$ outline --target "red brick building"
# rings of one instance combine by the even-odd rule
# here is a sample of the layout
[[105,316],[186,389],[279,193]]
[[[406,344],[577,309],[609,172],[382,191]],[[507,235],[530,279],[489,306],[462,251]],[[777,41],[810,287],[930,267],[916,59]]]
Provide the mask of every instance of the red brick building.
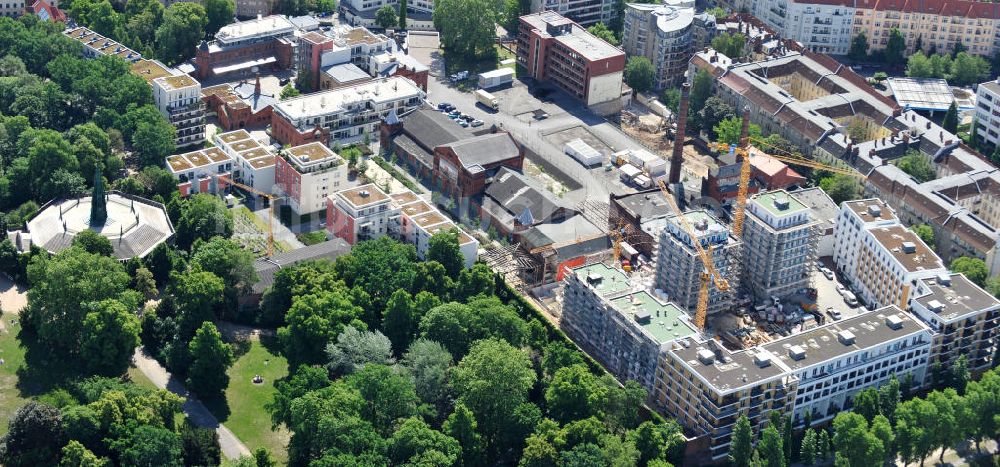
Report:
[[528,75],[542,81],[547,81],[554,84],[589,107],[613,105],[622,100],[623,76],[626,60],[624,51],[589,33],[583,27],[553,11],[521,16],[517,37],[518,63],[526,69]]
[[523,165],[524,151],[507,132],[497,132],[461,140],[436,147],[434,151],[434,177],[435,183],[445,195],[452,198],[465,199],[481,195],[485,188],[486,180],[496,174],[503,167],[521,171]]
[[294,36],[295,26],[285,17],[277,15],[229,24],[223,27],[215,34],[215,40],[211,42],[204,41],[198,46],[194,62],[197,72],[197,78],[201,80],[217,76],[250,71],[255,67],[259,69],[266,67],[277,69],[290,69],[294,63],[297,40]]
[[272,106],[277,100],[277,96],[262,94],[259,85],[244,82],[235,86],[226,84],[209,87],[202,90],[202,99],[209,111],[217,115],[221,127],[228,131],[244,128],[264,127],[271,122]]
[[[751,178],[748,190],[748,195],[763,191],[786,189],[795,186],[802,186],[807,179],[779,160],[763,155],[752,154],[750,159],[751,165]],[[733,200],[737,197],[740,172],[742,162],[724,165],[715,170],[711,170],[705,182],[707,195],[722,203]],[[751,151],[758,151],[752,147]]]

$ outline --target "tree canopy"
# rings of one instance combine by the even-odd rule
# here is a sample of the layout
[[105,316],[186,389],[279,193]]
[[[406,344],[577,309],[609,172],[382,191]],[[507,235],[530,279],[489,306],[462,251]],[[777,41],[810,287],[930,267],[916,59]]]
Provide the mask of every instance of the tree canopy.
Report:
[[637,92],[645,92],[653,88],[655,84],[655,69],[648,58],[641,56],[633,56],[628,59],[624,72],[624,81]]

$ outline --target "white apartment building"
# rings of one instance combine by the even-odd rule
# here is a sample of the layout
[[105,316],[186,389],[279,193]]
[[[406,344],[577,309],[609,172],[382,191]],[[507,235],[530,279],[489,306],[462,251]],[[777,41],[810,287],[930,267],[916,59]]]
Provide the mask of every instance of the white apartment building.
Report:
[[343,239],[352,245],[360,241],[377,239],[389,233],[389,227],[392,220],[399,217],[399,209],[388,195],[374,184],[368,184],[340,191],[328,196],[326,203],[327,209],[327,230],[333,235]]
[[1000,80],[991,80],[978,85],[977,90],[976,107],[977,136],[981,142],[985,142],[995,147],[1000,143]]
[[[692,313],[696,311],[704,266],[689,234],[676,214],[665,219],[665,225],[660,234],[655,283],[656,287],[667,294],[667,299]],[[730,273],[740,260],[738,253],[741,242],[730,234],[729,228],[706,210],[687,211],[684,216],[694,229],[700,243],[704,249],[712,248],[712,260],[717,271],[729,280],[730,290],[726,292],[719,291],[714,283],[710,285],[708,314],[712,314],[731,308],[734,294],[739,288],[739,279]]]
[[744,258],[742,265],[744,287],[750,290],[756,300],[761,301],[773,296],[783,297],[809,285],[811,266],[816,257],[817,223],[811,216],[811,209],[795,197],[783,190],[755,194],[748,200],[743,230]]
[[[369,27],[379,27],[375,20],[375,12],[386,5],[398,9],[400,4],[399,0],[345,0],[339,3],[338,9],[343,18],[351,25]],[[406,28],[412,30],[433,30],[433,18],[434,4],[433,0],[408,0],[406,4],[407,9]]]
[[625,7],[621,46],[629,56],[643,56],[649,59],[655,68],[655,88],[660,89],[677,84],[683,77],[688,65],[693,49],[695,10],[693,6],[678,6],[672,5],[627,3]]
[[282,15],[270,15],[243,21],[239,21],[225,25],[219,29],[214,36],[218,46],[223,47],[241,46],[270,41],[279,38],[293,35],[296,30],[295,25],[286,17]]
[[866,199],[843,202],[835,219],[834,230],[834,237],[833,260],[837,270],[846,275],[850,271],[856,271],[860,244],[864,232],[870,228],[877,227],[896,225],[900,222],[894,211],[879,198]]
[[117,56],[129,62],[133,63],[141,59],[141,54],[111,39],[101,35],[84,27],[79,27],[75,28],[68,28],[62,34],[81,43],[84,49],[83,53],[86,58],[94,58],[104,55],[112,55]]
[[881,200],[869,199],[842,203],[834,231],[834,260],[837,270],[842,273],[862,301],[871,307],[894,305],[903,308],[907,307],[917,280],[948,272],[940,258],[913,232],[904,227],[895,215]]
[[[931,328],[933,339],[929,364],[947,368],[960,356],[966,356],[970,370],[976,375],[992,367],[992,354],[996,343],[995,330],[1000,322],[1000,302],[993,296],[970,281],[963,274],[949,273],[926,278],[918,281],[910,302],[910,311]],[[926,383],[932,383],[933,374],[929,374]]]
[[469,269],[478,259],[479,242],[465,233],[439,211],[410,191],[388,195],[373,183],[358,187],[342,190],[327,197],[327,230],[333,235],[343,239],[352,245],[360,241],[375,239],[387,235],[415,246],[418,258],[423,259],[428,251],[430,237],[440,232],[457,231],[459,248],[464,258],[464,266]]
[[215,135],[213,143],[236,160],[236,168],[233,173],[235,181],[248,186],[258,191],[271,194],[277,194],[275,188],[275,161],[277,157],[272,147],[260,144],[245,130],[241,129]]
[[930,331],[924,324],[893,306],[839,321],[834,321],[814,329],[749,349],[730,351],[713,340],[693,342],[689,339],[677,340],[665,349],[658,368],[652,395],[654,407],[674,418],[697,437],[706,439],[708,445],[699,463],[706,464],[724,460],[729,451],[734,424],[741,415],[747,416],[755,430],[764,427],[771,411],[791,412],[794,425],[802,427],[808,412],[814,424],[829,421],[838,413],[851,408],[853,396],[864,389],[883,385],[895,374],[902,382],[908,373],[913,375],[914,384],[918,386],[926,374],[931,342]]
[[153,79],[151,83],[153,90],[154,103],[176,129],[175,145],[181,147],[204,143],[205,137],[205,106],[202,100],[200,83],[189,75],[178,72],[171,76],[164,76]]
[[377,136],[380,122],[393,110],[398,114],[404,114],[419,107],[426,97],[426,93],[408,78],[396,76],[350,86],[314,93],[282,101],[273,107],[272,122],[272,136],[282,143],[296,145],[316,140],[315,130],[329,133],[329,144],[339,143],[344,144],[361,141],[366,133],[374,140]]
[[397,239],[415,246],[418,257],[423,259],[429,247],[430,237],[437,233],[450,231],[454,228],[457,232],[460,251],[463,255],[465,267],[470,269],[478,258],[479,243],[460,229],[443,214],[411,191],[406,191],[391,195],[393,202],[399,208],[399,217],[390,222],[390,233]]
[[216,147],[204,149],[166,157],[166,167],[178,181],[178,188],[180,195],[184,197],[197,193],[206,193],[215,194],[220,192],[227,186],[227,182],[237,162],[227,153]]
[[589,27],[601,21],[606,24],[616,16],[615,8],[616,2],[612,0],[532,0],[530,12],[535,13],[546,11],[554,11],[584,27]]
[[747,5],[751,13],[761,20],[782,37],[800,42],[811,51],[830,54],[846,54],[850,47],[855,10],[853,3],[831,4],[797,2],[790,0],[750,0]]
[[319,141],[282,150],[280,157],[275,159],[275,184],[279,192],[286,197],[293,211],[301,215],[317,212],[325,208],[327,196],[348,186],[348,168],[345,160]]

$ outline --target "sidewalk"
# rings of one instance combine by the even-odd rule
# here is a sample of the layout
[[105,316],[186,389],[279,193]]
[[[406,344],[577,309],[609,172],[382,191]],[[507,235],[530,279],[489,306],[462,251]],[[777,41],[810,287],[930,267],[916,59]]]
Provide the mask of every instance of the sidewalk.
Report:
[[184,386],[156,361],[143,353],[142,347],[138,347],[135,352],[133,359],[134,365],[158,388],[165,389],[186,399],[181,408],[186,416],[197,426],[215,429],[218,434],[220,447],[223,454],[227,459],[236,459],[244,455],[249,456],[251,452],[230,430],[220,423],[202,403],[188,393]]

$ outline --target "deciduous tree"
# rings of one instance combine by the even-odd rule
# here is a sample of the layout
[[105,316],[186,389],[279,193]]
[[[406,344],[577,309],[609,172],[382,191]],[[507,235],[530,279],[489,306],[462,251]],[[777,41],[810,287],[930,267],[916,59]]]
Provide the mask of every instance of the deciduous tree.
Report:
[[649,59],[643,56],[633,56],[628,59],[624,72],[624,76],[625,82],[637,92],[645,92],[653,88],[655,83],[655,69]]
[[195,392],[205,397],[217,397],[224,392],[229,383],[228,369],[235,362],[231,347],[223,342],[221,334],[213,323],[206,320],[196,332],[188,347],[191,357],[191,364],[188,370],[188,387]]
[[331,372],[338,375],[345,375],[353,373],[367,364],[391,365],[395,361],[392,355],[391,343],[388,338],[379,332],[359,331],[356,327],[348,326],[337,337],[337,341],[327,345],[326,352],[329,359],[328,367]]
[[118,300],[104,300],[90,304],[87,308],[91,310],[84,316],[82,335],[81,356],[89,372],[111,376],[119,376],[127,370],[135,349],[139,343],[140,323],[136,314]]
[[205,8],[198,3],[181,2],[172,4],[164,11],[162,23],[156,31],[155,39],[158,45],[158,53],[161,59],[170,64],[174,64],[190,56],[204,35],[205,29],[209,22]]
[[977,258],[962,256],[953,260],[950,266],[952,272],[964,274],[969,280],[981,286],[985,284],[986,278],[990,275],[983,260]]

